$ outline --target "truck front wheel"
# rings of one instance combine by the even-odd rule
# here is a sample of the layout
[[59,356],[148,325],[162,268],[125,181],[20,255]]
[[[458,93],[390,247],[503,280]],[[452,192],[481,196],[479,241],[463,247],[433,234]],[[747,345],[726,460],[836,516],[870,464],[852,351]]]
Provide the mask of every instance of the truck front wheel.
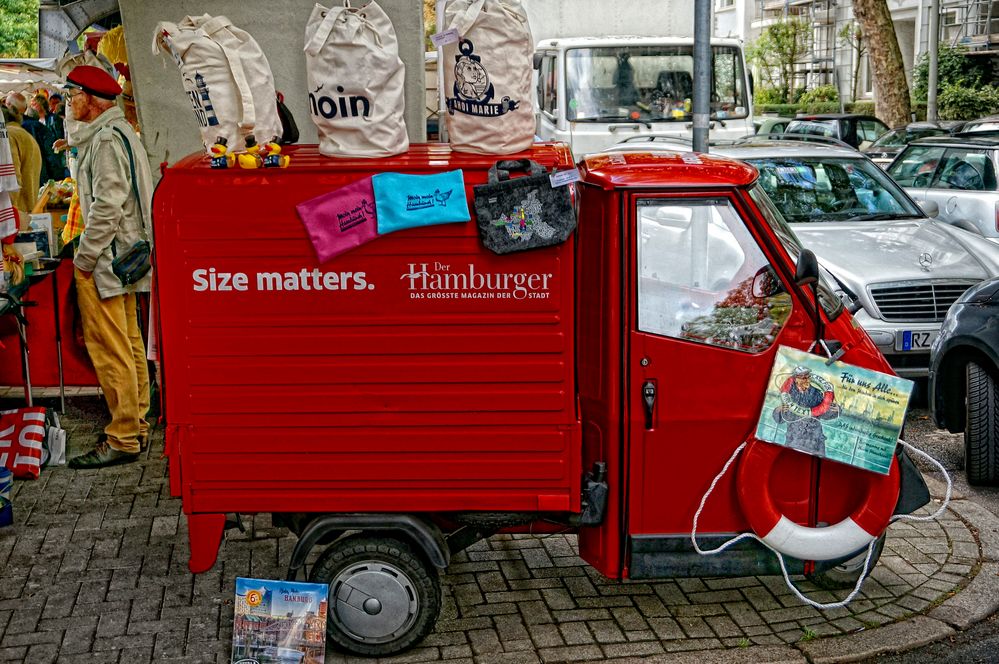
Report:
[[328,547],[313,566],[310,581],[329,584],[327,635],[331,642],[350,653],[366,656],[388,656],[405,650],[424,638],[433,628],[441,608],[441,589],[437,570],[404,541],[391,537],[374,537],[362,533],[340,539]]
[[984,368],[973,362],[967,364],[967,418],[965,428],[965,465],[969,484],[992,486],[999,484],[999,388],[994,377]]

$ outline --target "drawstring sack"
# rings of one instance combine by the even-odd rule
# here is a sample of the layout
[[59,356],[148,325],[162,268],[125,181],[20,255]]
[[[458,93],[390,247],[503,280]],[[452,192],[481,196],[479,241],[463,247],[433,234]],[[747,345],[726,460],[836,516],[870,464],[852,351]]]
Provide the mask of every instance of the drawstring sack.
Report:
[[314,7],[305,31],[305,51],[310,115],[318,130],[320,153],[327,156],[386,157],[406,152],[410,146],[404,118],[405,99],[404,94],[405,70],[398,53],[398,43],[392,23],[383,10],[373,1],[363,7],[351,7],[349,0],[341,6],[326,8],[318,4]]
[[459,151],[487,154],[510,154],[528,149],[533,142],[535,131],[535,119],[532,106],[533,43],[526,13],[519,0],[449,0],[444,7],[444,23],[447,29],[455,29],[461,38],[442,47],[447,130],[452,148]]
[[282,136],[282,126],[278,114],[273,76],[266,57],[253,37],[235,26],[224,16],[213,17],[206,14],[199,17],[185,17],[179,24],[160,22],[155,29],[152,47],[153,55],[161,52],[170,54],[180,69],[184,88],[191,100],[206,152],[223,137],[231,150],[242,150],[246,136],[252,134],[260,146]]

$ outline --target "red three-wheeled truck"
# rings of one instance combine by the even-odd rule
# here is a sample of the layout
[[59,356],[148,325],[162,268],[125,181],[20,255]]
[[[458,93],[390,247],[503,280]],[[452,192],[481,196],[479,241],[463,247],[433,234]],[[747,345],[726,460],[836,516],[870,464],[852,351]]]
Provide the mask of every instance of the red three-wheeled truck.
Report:
[[[881,539],[893,512],[910,512],[929,500],[924,482],[902,451],[885,476],[752,440],[778,345],[808,350],[818,341],[845,362],[886,372],[891,369],[821,277],[813,255],[803,250],[746,165],[706,155],[637,152],[587,157],[574,190],[579,226],[566,243],[500,257],[482,247],[474,221],[395,232],[320,265],[295,212],[296,204],[377,172],[426,173],[462,169],[469,199],[497,158],[452,152],[446,145],[415,145],[402,156],[377,160],[325,158],[312,146],[291,147],[288,169],[212,170],[203,154],[189,157],[166,170],[154,199],[155,259],[171,491],[182,498],[189,529],[192,573],[214,565],[228,513],[269,513],[298,536],[287,575],[330,584],[328,631],[331,641],[354,654],[385,655],[409,648],[432,629],[442,601],[439,578],[454,553],[502,529],[539,529],[545,524],[577,528],[580,557],[611,579],[771,573],[778,569],[774,553],[750,541],[713,556],[699,555],[691,543],[692,519],[712,481],[740,444],[750,441],[732,471],[721,478],[698,518],[698,542],[710,547],[740,532],[754,532],[790,558],[789,569],[827,582],[856,580],[868,545]],[[521,155],[550,168],[572,169],[571,155],[562,144],[539,144]]]

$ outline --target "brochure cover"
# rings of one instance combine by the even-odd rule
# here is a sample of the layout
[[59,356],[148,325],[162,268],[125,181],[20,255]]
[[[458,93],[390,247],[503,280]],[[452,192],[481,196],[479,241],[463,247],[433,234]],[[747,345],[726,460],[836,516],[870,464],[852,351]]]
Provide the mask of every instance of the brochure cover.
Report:
[[827,363],[827,359],[781,345],[777,353],[756,433],[758,439],[796,449],[811,454],[883,474],[888,474],[913,386],[911,381],[839,362]]
[[238,577],[236,580],[232,664],[324,664],[325,653],[328,586],[321,584],[255,579]]

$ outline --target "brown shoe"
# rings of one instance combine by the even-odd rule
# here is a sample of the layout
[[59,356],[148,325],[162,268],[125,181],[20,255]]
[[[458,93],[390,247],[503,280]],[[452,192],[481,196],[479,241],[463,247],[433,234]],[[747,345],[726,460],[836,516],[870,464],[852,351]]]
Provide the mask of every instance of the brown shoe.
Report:
[[133,462],[138,459],[139,454],[123,452],[110,447],[107,441],[105,437],[98,440],[96,447],[92,451],[68,460],[68,467],[76,469],[86,469],[106,467]]

